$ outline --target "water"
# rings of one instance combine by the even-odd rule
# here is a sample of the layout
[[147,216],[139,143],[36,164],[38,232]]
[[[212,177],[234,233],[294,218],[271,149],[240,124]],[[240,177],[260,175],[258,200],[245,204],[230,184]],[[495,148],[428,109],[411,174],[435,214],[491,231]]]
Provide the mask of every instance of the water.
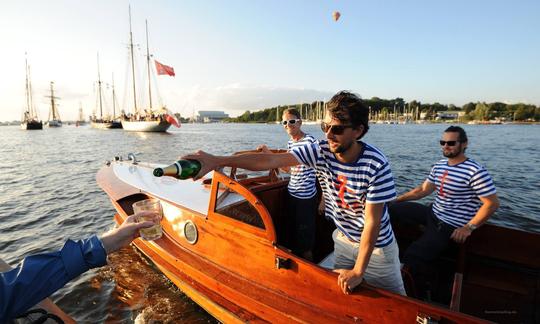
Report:
[[[263,143],[271,147],[285,148],[287,136],[280,125],[206,124],[185,125],[166,134],[128,133],[121,130],[95,130],[88,127],[65,126],[58,129],[45,129],[41,131],[23,131],[16,127],[0,127],[0,241],[0,257],[12,264],[18,263],[26,255],[60,248],[67,238],[77,239],[104,232],[112,226],[114,211],[107,197],[96,184],[95,175],[104,162],[117,155],[126,156],[131,151],[144,161],[170,163],[181,155],[201,149],[217,154],[229,154],[235,151],[254,148]],[[53,300],[79,322],[96,323],[146,323],[152,320],[164,322],[216,322],[213,318],[191,301],[130,246],[110,256],[108,266],[87,272],[53,295]],[[540,233],[540,208],[537,204],[540,199],[540,156],[538,148],[540,125],[466,125],[470,143],[466,154],[486,167],[494,179],[502,206],[492,219],[494,224]],[[422,183],[428,174],[432,164],[441,157],[438,141],[446,125],[372,125],[365,141],[380,147],[389,158],[396,181],[398,192],[402,193]],[[304,125],[303,129],[319,138],[323,135],[317,125]]]

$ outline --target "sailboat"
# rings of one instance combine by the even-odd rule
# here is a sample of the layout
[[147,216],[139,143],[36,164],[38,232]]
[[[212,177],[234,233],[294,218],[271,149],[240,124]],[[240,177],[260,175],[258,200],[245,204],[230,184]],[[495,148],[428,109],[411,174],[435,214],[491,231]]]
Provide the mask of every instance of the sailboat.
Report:
[[55,99],[59,99],[60,98],[54,96],[54,83],[52,80],[50,83],[50,89],[51,93],[50,96],[48,96],[51,100],[51,106],[49,114],[49,118],[47,123],[49,127],[60,127],[62,126],[62,122],[55,102]]
[[80,103],[79,108],[79,114],[78,118],[76,122],[76,126],[82,126],[87,124],[86,120],[85,120],[82,107],[82,103]]
[[26,130],[34,130],[43,129],[43,125],[42,121],[38,119],[37,112],[34,106],[32,95],[32,91],[30,77],[30,69],[27,62],[27,60],[25,57],[26,83],[25,89],[26,99],[26,106],[23,115],[21,123],[21,129]]
[[112,117],[103,116],[103,107],[102,86],[102,82],[100,77],[99,58],[99,53],[97,58],[98,70],[98,90],[97,94],[98,96],[99,110],[100,114],[99,115],[99,119],[94,113],[91,119],[91,126],[94,128],[103,129],[107,129],[122,128],[121,122],[115,119],[115,99],[114,84],[113,87],[113,113]]
[[165,132],[171,126],[170,117],[165,106],[157,110],[154,110],[152,104],[151,81],[151,72],[150,57],[148,41],[148,25],[146,21],[147,61],[148,84],[149,100],[149,108],[142,110],[137,106],[137,100],[135,78],[134,48],[133,41],[131,23],[131,11],[129,8],[130,46],[129,44],[130,52],[133,86],[134,114],[123,115],[122,124],[123,129],[127,131],[150,132]]

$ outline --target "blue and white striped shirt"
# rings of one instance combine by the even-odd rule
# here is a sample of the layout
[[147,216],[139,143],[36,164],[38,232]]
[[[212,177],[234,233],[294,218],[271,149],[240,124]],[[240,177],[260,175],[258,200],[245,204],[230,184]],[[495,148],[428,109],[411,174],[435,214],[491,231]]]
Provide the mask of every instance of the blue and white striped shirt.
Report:
[[[384,203],[394,200],[396,196],[394,181],[387,159],[380,150],[373,146],[359,141],[363,146],[363,151],[355,163],[340,163],[330,150],[327,140],[322,140],[312,144],[293,148],[291,152],[299,162],[314,168],[325,198],[325,211],[334,221],[339,230],[352,241],[359,242],[364,226],[365,203]],[[375,247],[385,247],[392,242],[394,237],[386,205],[385,204],[381,222],[380,230]]]
[[[290,171],[291,175],[288,186],[288,190],[292,197],[302,199],[309,199],[315,196],[317,192],[316,187],[316,177],[314,169],[303,164],[291,167]],[[316,139],[312,135],[306,134],[304,137],[297,141],[289,140],[287,146],[289,151],[294,148],[299,146],[308,145],[316,142]]]
[[448,159],[442,159],[434,165],[427,179],[436,186],[436,198],[432,208],[435,215],[442,221],[457,228],[465,225],[473,218],[482,204],[479,198],[491,195],[496,193],[496,189],[490,176],[485,168],[476,162],[470,159],[456,165],[448,166]]

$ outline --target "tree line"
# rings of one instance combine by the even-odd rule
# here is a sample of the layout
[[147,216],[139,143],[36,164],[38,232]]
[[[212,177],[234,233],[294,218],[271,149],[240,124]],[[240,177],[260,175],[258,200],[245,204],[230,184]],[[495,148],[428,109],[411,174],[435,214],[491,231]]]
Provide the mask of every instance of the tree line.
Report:
[[[500,102],[487,103],[485,102],[469,102],[460,107],[452,104],[447,105],[438,103],[425,103],[415,100],[406,103],[402,98],[388,99],[383,99],[376,97],[369,99],[363,99],[365,103],[370,109],[372,120],[377,116],[401,115],[407,114],[417,120],[421,114],[428,120],[434,120],[438,112],[453,111],[463,112],[461,119],[464,121],[476,120],[481,121],[498,120],[509,121],[540,121],[540,107],[530,104],[519,103],[513,104],[508,104]],[[274,122],[281,119],[283,111],[288,108],[295,108],[301,112],[303,119],[312,120],[322,119],[324,110],[324,102],[320,101],[315,101],[311,103],[304,103],[271,107],[255,111],[246,110],[242,115],[235,118],[229,118],[224,121],[231,122],[242,122],[247,123],[251,122],[262,123]]]

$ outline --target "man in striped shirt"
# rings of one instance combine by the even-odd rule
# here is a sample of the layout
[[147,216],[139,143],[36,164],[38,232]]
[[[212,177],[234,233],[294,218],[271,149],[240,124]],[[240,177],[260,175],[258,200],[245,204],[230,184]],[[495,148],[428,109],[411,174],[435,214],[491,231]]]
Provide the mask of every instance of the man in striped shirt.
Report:
[[195,159],[202,162],[202,168],[197,177],[198,179],[213,169],[225,166],[236,167],[253,170],[264,170],[301,164],[314,168],[325,198],[325,213],[333,219],[337,229],[334,233],[335,272],[339,272],[338,287],[347,294],[365,279],[370,284],[404,295],[405,292],[401,276],[398,249],[390,223],[386,204],[396,199],[396,194],[393,177],[387,159],[379,149],[360,140],[368,130],[369,109],[359,97],[349,92],[343,91],[333,96],[328,103],[324,121],[321,127],[326,136],[326,140],[294,148],[288,153],[268,154],[260,153],[231,156],[214,156],[201,151],[181,158],[188,159]]
[[[313,259],[313,248],[315,241],[315,224],[318,202],[317,198],[316,177],[314,169],[302,164],[290,167],[290,172],[291,176],[288,184],[287,207],[294,232],[294,236],[291,243],[293,252],[310,261]],[[311,135],[306,133],[301,129],[302,121],[300,113],[296,108],[287,108],[282,115],[282,123],[285,130],[291,138],[286,145],[289,151],[296,147],[312,144],[317,140]],[[266,153],[271,152],[266,145],[260,145],[257,149]]]
[[[466,132],[459,126],[450,126],[444,132],[440,141],[442,152],[445,158],[434,164],[428,177],[423,184],[398,197],[395,204],[390,207],[390,213],[393,221],[405,224],[422,224],[426,226],[423,235],[409,246],[403,257],[403,262],[414,277],[425,274],[429,269],[430,265],[448,245],[451,240],[462,244],[470,236],[475,229],[484,224],[499,207],[499,203],[496,193],[496,189],[490,176],[485,168],[465,155],[468,142]],[[429,207],[422,204],[407,201],[420,199],[429,195],[436,191],[435,202]]]

